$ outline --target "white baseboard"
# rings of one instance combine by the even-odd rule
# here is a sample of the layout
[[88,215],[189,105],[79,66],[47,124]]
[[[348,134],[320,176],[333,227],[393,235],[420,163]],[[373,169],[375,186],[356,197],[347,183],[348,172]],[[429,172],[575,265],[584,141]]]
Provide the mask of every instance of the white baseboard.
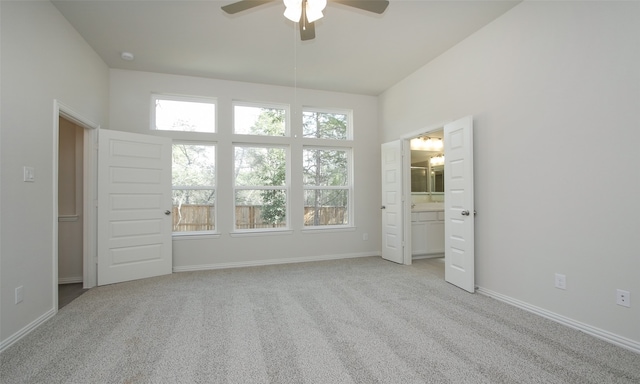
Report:
[[640,353],[640,342],[635,341],[612,333],[580,322],[541,308],[532,305],[527,303],[493,291],[478,286],[476,292],[522,309],[564,325],[578,330],[590,335],[634,352]]
[[440,253],[436,254],[426,254],[416,255],[412,255],[412,260],[428,259],[435,258],[440,258],[444,257],[444,253]]
[[48,320],[54,316],[57,312],[56,308],[51,308],[51,309],[29,324],[8,338],[0,342],[0,354],[6,349]]
[[380,256],[380,254],[364,253],[355,253],[353,254],[327,255],[305,257],[289,258],[274,259],[260,260],[208,264],[196,265],[173,267],[173,272],[199,271],[204,270],[226,269],[231,268],[250,267],[282,264],[306,262],[336,260],[341,259]]
[[59,278],[58,280],[58,284],[63,284],[82,283],[83,281],[83,277],[81,276],[77,277],[73,277]]

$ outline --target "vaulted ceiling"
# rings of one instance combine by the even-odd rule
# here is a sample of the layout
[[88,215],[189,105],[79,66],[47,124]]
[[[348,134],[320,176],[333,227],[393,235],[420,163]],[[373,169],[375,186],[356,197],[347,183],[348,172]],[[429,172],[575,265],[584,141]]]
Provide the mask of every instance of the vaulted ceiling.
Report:
[[[220,0],[192,1],[188,0],[51,0],[55,6],[101,57],[110,68],[126,69],[324,90],[371,95],[379,94],[516,5],[520,1],[470,1],[392,0],[382,16],[329,1],[323,18],[315,23],[316,39],[300,42],[297,26],[282,15],[285,8],[281,0],[277,0],[235,15],[227,15],[219,8],[234,1]],[[134,53],[134,61],[125,61],[120,58],[123,51]]]

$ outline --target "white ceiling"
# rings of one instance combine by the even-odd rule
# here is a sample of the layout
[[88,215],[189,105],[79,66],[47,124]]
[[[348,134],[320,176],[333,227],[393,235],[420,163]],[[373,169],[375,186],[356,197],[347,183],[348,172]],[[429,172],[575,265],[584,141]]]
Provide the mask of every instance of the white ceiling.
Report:
[[[203,1],[133,0],[52,0],[52,2],[101,57],[110,68],[126,69],[324,90],[371,95],[378,95],[448,49],[510,9],[520,1],[470,1],[392,0],[384,14],[378,15],[329,1],[324,18],[316,22],[316,39],[304,42],[299,41],[297,25],[283,17],[284,5],[280,0],[234,15],[225,14],[219,7],[235,1],[211,0]],[[136,60],[129,62],[120,59],[121,51],[133,52]]]

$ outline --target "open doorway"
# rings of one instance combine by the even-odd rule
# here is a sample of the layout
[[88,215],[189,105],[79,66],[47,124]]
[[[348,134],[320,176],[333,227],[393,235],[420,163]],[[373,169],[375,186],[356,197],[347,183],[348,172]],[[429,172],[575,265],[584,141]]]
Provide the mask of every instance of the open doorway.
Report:
[[53,247],[53,285],[52,289],[55,309],[59,309],[87,289],[96,285],[96,206],[95,202],[96,184],[96,153],[94,144],[99,126],[58,101],[54,100],[54,117],[53,130],[55,141],[52,161],[54,173],[53,183],[54,199],[54,209],[53,214],[55,243]]
[[445,192],[444,185],[444,133],[442,127],[418,135],[409,139],[410,163],[410,188],[411,228],[410,233],[411,239],[409,243],[412,260],[425,259],[432,259],[428,262],[437,269],[441,269],[443,279],[444,277],[445,236],[444,207]]
[[[438,219],[443,218],[445,280],[471,293],[475,292],[475,267],[474,256],[475,252],[474,221],[476,211],[474,207],[473,148],[473,116],[468,116],[431,129],[423,130],[428,134],[443,128],[443,153],[446,157],[443,172],[443,211],[440,218],[437,212],[425,212],[422,216]],[[412,215],[420,217],[420,213],[414,212],[418,204],[412,206],[410,182],[410,139],[422,135],[418,132],[398,140],[381,144],[381,159],[382,181],[381,185],[382,205],[382,243],[381,256],[387,260],[408,265],[412,264],[412,236],[410,232]],[[437,201],[428,201],[423,204],[441,204]]]
[[58,265],[58,309],[62,308],[84,292],[83,244],[84,240],[83,226],[84,216],[83,181],[84,165],[84,128],[63,117],[59,117],[58,130]]
[[[412,204],[404,204],[402,224],[405,243],[404,264],[411,264],[415,251],[421,251],[426,255],[436,254],[439,246],[444,245],[445,281],[457,286],[471,293],[475,292],[474,231],[474,221],[475,215],[473,187],[473,116],[468,116],[431,129],[425,129],[423,134],[418,133],[404,137],[403,154],[403,175],[405,179],[402,190],[403,201],[412,201]],[[429,135],[434,135],[442,127],[443,136],[442,161],[444,165],[442,176],[444,192],[442,196],[443,202],[434,193],[423,196],[418,200],[413,200],[410,185],[410,139],[422,136],[419,140],[424,141],[429,140]],[[424,233],[412,235],[412,231],[408,230],[412,225],[412,219],[417,219],[417,223],[425,227]],[[420,250],[415,249],[417,239],[424,239],[426,249]],[[430,225],[433,230],[426,230]],[[433,185],[438,185],[434,180]]]

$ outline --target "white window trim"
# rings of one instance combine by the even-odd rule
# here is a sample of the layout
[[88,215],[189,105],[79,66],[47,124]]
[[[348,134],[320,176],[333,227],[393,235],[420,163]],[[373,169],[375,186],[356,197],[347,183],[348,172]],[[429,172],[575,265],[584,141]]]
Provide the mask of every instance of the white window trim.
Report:
[[237,230],[230,232],[230,237],[256,237],[264,236],[287,235],[291,235],[295,232],[290,229],[281,229],[275,228],[273,229],[261,229],[241,230]]
[[[175,132],[205,134],[212,134],[218,132],[218,102],[217,98],[200,96],[190,96],[171,94],[154,93],[151,94],[150,107],[150,130],[156,132]],[[156,129],[156,102],[159,100],[189,102],[210,104],[214,105],[215,114],[214,119],[214,128],[213,132],[204,132],[200,131],[192,132],[188,132],[177,130],[160,130]]]
[[303,145],[302,148],[303,153],[305,149],[324,150],[333,150],[346,152],[347,156],[347,185],[341,186],[330,186],[308,185],[303,182],[302,185],[302,191],[303,195],[308,190],[348,190],[348,195],[347,205],[348,209],[348,223],[339,225],[325,225],[321,226],[307,225],[302,225],[303,230],[343,229],[355,227],[354,218],[354,188],[353,165],[353,148],[350,146],[330,146],[308,145]]
[[[236,147],[265,148],[281,148],[285,150],[285,183],[282,185],[273,185],[275,186],[262,185],[237,186],[235,178],[232,181],[233,211],[233,218],[231,235],[251,233],[276,233],[292,231],[291,222],[291,145],[287,144],[274,144],[263,142],[248,143],[244,142],[240,143],[234,142],[232,145],[232,153],[235,153]],[[286,205],[286,218],[284,227],[272,228],[262,228],[240,229],[236,228],[237,217],[236,216],[236,190],[284,190],[287,196]],[[231,174],[235,174],[235,161],[231,161]],[[258,136],[262,138],[271,137],[273,136]]]
[[345,114],[347,117],[347,130],[345,139],[329,139],[321,138],[305,137],[302,132],[302,138],[310,140],[327,140],[343,142],[350,142],[354,140],[353,125],[353,110],[348,109],[328,108],[319,108],[308,106],[302,106],[301,125],[302,123],[302,115],[306,112],[318,113],[331,114]]
[[213,189],[215,191],[214,208],[215,206],[214,217],[215,228],[210,231],[196,231],[172,232],[172,236],[174,240],[179,239],[196,238],[201,239],[207,237],[218,238],[220,237],[218,215],[218,201],[219,197],[218,184],[218,156],[219,152],[217,142],[201,141],[190,141],[174,140],[172,143],[172,151],[173,149],[173,145],[183,145],[206,146],[214,147],[215,156],[214,160],[215,164],[215,176],[214,174],[215,185],[211,186],[193,186],[173,185],[172,181],[172,196],[174,190],[184,189],[195,190],[209,190]]
[[[290,114],[291,107],[287,104],[283,104],[264,102],[260,102],[233,100],[231,109],[232,119],[232,123],[231,132],[235,135],[243,137],[247,136],[252,137],[257,137],[261,138],[265,137],[278,138],[291,138],[291,112]],[[285,111],[285,131],[283,136],[260,135],[246,134],[236,132],[236,120],[235,107],[238,106],[268,109],[280,109]]]

